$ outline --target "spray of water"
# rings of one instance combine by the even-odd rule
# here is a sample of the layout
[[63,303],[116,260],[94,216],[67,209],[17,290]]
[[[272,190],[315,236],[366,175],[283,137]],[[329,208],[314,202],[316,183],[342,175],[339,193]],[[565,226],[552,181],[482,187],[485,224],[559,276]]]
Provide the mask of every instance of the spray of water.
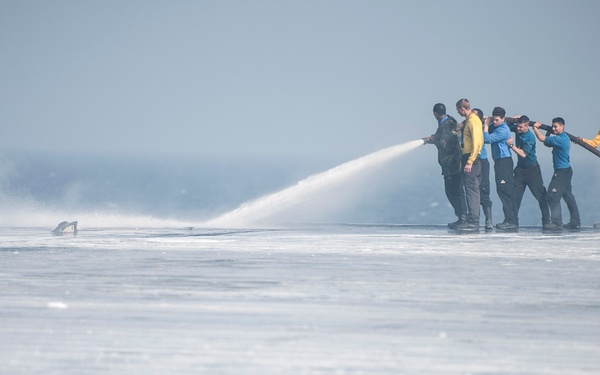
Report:
[[117,213],[106,210],[71,210],[25,199],[13,199],[0,196],[0,207],[4,215],[0,215],[0,227],[20,227],[53,229],[60,221],[78,221],[80,230],[85,230],[93,228],[179,228],[192,226],[189,222],[175,219],[161,219],[149,215]]
[[344,163],[324,172],[312,175],[292,186],[277,192],[243,204],[238,208],[202,224],[207,227],[224,228],[231,228],[250,227],[257,224],[267,222],[269,218],[317,196],[325,190],[332,187],[348,181],[364,171],[384,164],[414,149],[423,144],[421,139],[386,148],[351,161]]

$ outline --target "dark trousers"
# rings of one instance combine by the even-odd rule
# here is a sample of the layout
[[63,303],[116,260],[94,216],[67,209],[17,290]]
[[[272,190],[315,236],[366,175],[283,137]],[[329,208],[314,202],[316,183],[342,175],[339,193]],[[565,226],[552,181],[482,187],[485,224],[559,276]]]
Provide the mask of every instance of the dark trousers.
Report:
[[490,198],[490,164],[488,159],[480,159],[481,165],[481,170],[480,193],[480,203],[482,207],[492,207],[492,202]]
[[550,220],[550,212],[546,197],[547,192],[544,185],[540,167],[538,163],[534,164],[534,165],[526,167],[517,166],[514,171],[515,200],[517,213],[518,214],[526,187],[528,187],[530,191],[538,202],[540,208],[542,220],[542,224],[548,223]]
[[560,201],[561,197],[564,200],[570,213],[570,222],[580,225],[580,218],[577,204],[574,196],[572,193],[572,188],[571,181],[573,173],[572,168],[568,168],[555,170],[547,191],[547,200],[551,213],[551,219],[554,224],[558,225],[562,225],[562,213]]
[[454,212],[458,219],[466,220],[467,208],[465,197],[464,187],[463,182],[462,175],[462,171],[457,174],[444,176],[445,190],[446,195],[448,199],[454,210]]
[[470,155],[467,154],[463,156],[462,160],[463,174],[462,172],[466,199],[467,211],[468,209],[467,217],[467,221],[471,223],[475,223],[479,224],[480,210],[479,206],[480,204],[480,192],[481,170],[481,162],[479,158],[476,159],[472,166],[471,173],[464,173],[464,167]]
[[497,193],[502,203],[504,216],[504,221],[507,222],[517,224],[517,214],[515,200],[513,169],[513,161],[511,157],[504,158],[501,158],[494,161],[495,181],[496,183]]

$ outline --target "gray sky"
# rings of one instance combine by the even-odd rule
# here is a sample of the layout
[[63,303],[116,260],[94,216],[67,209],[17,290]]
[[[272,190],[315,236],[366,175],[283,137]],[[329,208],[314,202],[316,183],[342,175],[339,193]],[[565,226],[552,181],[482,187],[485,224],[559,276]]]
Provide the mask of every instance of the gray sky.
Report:
[[435,102],[444,102],[456,118],[454,103],[463,96],[488,114],[495,105],[503,106],[509,114],[524,114],[547,123],[555,116],[565,117],[569,133],[590,137],[598,131],[597,108],[600,97],[599,1],[338,1],[0,1],[0,147],[4,150],[53,150],[117,154],[236,155],[331,155],[356,156],[428,135],[436,129],[431,109]]

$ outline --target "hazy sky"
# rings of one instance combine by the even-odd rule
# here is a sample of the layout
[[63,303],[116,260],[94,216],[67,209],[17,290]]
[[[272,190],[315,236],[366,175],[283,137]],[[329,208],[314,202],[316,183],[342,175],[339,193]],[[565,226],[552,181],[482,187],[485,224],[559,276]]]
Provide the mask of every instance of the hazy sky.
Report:
[[5,150],[53,150],[118,154],[158,153],[194,156],[206,154],[229,155],[332,155],[356,156],[428,135],[436,129],[431,107],[437,102],[445,102],[455,117],[454,103],[463,96],[488,114],[495,105],[503,106],[509,114],[524,114],[547,123],[555,116],[565,117],[569,133],[590,137],[598,131],[597,107],[600,100],[600,1],[374,1],[119,1],[34,1],[0,0],[0,149]]

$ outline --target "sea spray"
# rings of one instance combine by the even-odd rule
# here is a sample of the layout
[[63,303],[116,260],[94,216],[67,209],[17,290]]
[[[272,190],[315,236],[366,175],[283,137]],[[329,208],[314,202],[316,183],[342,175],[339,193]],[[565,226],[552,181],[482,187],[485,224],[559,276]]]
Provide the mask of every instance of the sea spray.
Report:
[[383,149],[339,165],[326,171],[312,175],[292,186],[277,192],[243,204],[235,209],[202,224],[207,227],[226,227],[230,228],[245,227],[267,222],[269,218],[288,209],[317,196],[325,190],[332,187],[348,181],[364,171],[384,164],[414,149],[423,144],[421,139]]

